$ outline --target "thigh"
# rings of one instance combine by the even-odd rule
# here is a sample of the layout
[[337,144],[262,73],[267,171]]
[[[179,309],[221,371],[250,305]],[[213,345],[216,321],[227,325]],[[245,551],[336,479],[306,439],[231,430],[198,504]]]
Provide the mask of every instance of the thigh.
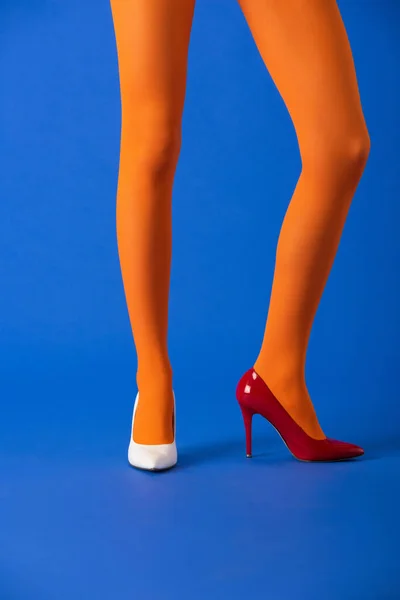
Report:
[[152,121],[159,117],[165,125],[165,120],[179,122],[183,108],[185,92],[188,48],[195,0],[110,0],[117,47],[120,81],[122,112],[123,122],[143,123],[150,113]]
[[300,146],[308,144],[316,145],[321,138],[321,133],[331,137],[340,136],[344,131],[357,133],[365,126],[353,58],[348,38],[337,4],[335,0],[238,0],[264,62],[289,111],[299,138]]

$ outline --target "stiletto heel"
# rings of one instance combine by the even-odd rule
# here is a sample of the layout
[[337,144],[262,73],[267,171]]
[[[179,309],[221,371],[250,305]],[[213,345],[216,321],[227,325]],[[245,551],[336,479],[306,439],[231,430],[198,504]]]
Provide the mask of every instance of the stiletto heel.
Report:
[[246,458],[252,458],[252,418],[254,413],[246,407],[239,404],[242,414],[245,428],[246,446]]
[[306,461],[333,461],[344,460],[364,455],[364,450],[357,445],[327,438],[321,440],[313,438],[306,433],[296,422],[279,402],[263,380],[257,373],[254,368],[250,368],[241,377],[236,388],[236,397],[242,412],[246,434],[246,456],[252,456],[252,442],[251,438],[252,428],[252,418],[255,413],[262,416],[274,427],[293,456],[299,460]]

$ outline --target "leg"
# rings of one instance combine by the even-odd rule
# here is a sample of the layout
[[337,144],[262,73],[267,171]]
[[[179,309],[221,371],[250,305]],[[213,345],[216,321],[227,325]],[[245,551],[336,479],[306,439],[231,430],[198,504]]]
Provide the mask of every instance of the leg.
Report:
[[171,253],[171,205],[173,181],[181,144],[181,121],[185,92],[188,47],[195,0],[110,0],[117,44],[122,110],[121,136],[116,218],[118,249],[128,311],[138,358],[137,381],[141,402],[136,415],[133,435],[136,443],[151,444],[171,443],[173,439],[172,423],[172,370],[169,359],[167,344],[168,311]]
[[352,55],[345,29],[335,0],[238,0],[262,57],[289,111],[297,134],[302,162],[302,171],[283,223],[278,243],[274,276],[268,316],[262,345],[254,367],[289,413],[308,434],[319,439],[325,438],[318,421],[305,384],[305,361],[309,336],[315,314],[338,247],[349,206],[369,154],[369,138],[362,111]]

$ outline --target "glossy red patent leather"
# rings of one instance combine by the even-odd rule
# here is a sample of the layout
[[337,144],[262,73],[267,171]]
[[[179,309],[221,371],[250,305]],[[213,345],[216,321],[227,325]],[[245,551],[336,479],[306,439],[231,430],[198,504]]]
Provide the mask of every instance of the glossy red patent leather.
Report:
[[254,414],[261,414],[277,430],[290,451],[297,459],[305,461],[326,461],[343,460],[357,457],[364,454],[364,450],[356,445],[327,438],[322,440],[318,440],[311,437],[299,426],[278,401],[261,377],[257,374],[254,368],[250,368],[240,379],[236,388],[236,396],[242,412],[246,434],[246,455],[250,457],[252,453],[252,418]]

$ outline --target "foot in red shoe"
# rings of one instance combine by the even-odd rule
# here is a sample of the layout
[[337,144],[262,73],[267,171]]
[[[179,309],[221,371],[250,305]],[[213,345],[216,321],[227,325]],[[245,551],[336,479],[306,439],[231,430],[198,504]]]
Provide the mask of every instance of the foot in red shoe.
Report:
[[296,422],[279,402],[263,380],[252,367],[246,371],[240,379],[236,388],[236,397],[242,412],[246,434],[246,454],[249,458],[252,454],[252,417],[256,414],[263,416],[277,431],[293,456],[299,460],[306,461],[331,461],[346,460],[364,455],[364,450],[356,445],[328,438],[322,439],[316,439],[308,435]]

